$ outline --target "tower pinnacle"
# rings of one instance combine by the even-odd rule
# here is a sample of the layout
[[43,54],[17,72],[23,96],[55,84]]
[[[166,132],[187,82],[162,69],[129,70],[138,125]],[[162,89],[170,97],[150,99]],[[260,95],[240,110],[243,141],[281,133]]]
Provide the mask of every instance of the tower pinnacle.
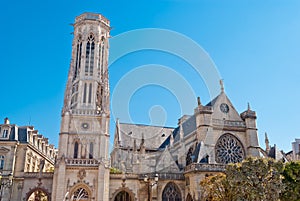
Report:
[[221,79],[220,82],[221,93],[225,92],[224,91],[224,85],[223,81],[225,80]]

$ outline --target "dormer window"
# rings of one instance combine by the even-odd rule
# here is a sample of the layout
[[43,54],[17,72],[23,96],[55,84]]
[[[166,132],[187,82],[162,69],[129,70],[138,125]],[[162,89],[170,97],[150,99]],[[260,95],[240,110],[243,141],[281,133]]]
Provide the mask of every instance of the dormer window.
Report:
[[8,129],[4,129],[2,133],[2,138],[7,138],[8,136]]

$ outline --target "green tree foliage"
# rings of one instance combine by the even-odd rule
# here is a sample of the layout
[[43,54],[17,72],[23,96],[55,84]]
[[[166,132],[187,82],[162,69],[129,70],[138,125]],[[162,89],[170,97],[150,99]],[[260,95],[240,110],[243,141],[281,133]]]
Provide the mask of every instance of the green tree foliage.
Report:
[[[282,162],[276,162],[272,159],[254,158],[248,158],[241,163],[231,164],[227,166],[225,171],[224,176],[218,175],[208,178],[201,183],[202,193],[204,197],[204,200],[213,201],[229,200],[234,201],[244,200],[253,201],[260,201],[279,200],[280,193],[284,191],[284,185],[282,182],[282,174],[284,166]],[[208,193],[204,193],[207,191]]]
[[110,174],[120,174],[123,172],[121,170],[117,169],[118,168],[111,167],[110,170]]
[[283,178],[283,183],[284,183],[286,187],[284,192],[282,193],[281,198],[282,201],[295,201],[300,200],[300,163],[298,162],[290,162],[285,165],[285,168],[283,172],[284,180]]
[[230,186],[229,182],[225,174],[221,173],[211,176],[207,177],[203,180],[202,180],[200,184],[202,189],[201,200],[218,201],[229,201],[236,200],[237,192],[236,194],[235,188],[234,186]]

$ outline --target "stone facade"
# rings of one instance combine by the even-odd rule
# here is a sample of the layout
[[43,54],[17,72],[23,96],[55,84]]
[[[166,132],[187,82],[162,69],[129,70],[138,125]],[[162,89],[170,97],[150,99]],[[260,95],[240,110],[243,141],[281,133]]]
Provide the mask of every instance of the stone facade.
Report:
[[[43,192],[48,199],[51,199],[52,183],[53,178],[54,162],[57,151],[54,146],[48,143],[48,139],[44,137],[35,130],[33,126],[18,126],[14,124],[10,124],[9,119],[5,118],[4,123],[0,125],[0,166],[2,177],[1,184],[2,182],[1,193],[2,201],[14,200],[18,201],[25,200],[34,200],[36,192]],[[11,184],[8,178],[11,173],[13,177]]]
[[300,159],[300,139],[295,139],[294,143],[293,141],[292,144],[292,150],[290,152],[286,153],[286,158],[290,161],[299,161]]
[[108,157],[109,151],[109,122],[110,118],[109,103],[108,61],[108,43],[110,27],[108,20],[100,14],[84,13],[76,18],[74,25],[74,38],[72,46],[72,56],[65,94],[59,139],[59,150],[55,168],[52,197],[53,200],[62,200],[66,199],[77,200],[90,200],[105,201],[109,199],[109,161]]
[[[176,200],[200,200],[201,194],[199,187],[200,181],[207,176],[224,170],[227,163],[239,162],[248,156],[259,156],[259,148],[256,123],[256,114],[249,106],[244,112],[238,113],[224,91],[223,83],[221,83],[220,94],[204,106],[198,98],[198,103],[192,115],[184,115],[179,120],[176,128],[123,123],[121,119],[116,122],[112,151],[109,160],[109,127],[110,115],[109,102],[108,55],[109,51],[110,23],[103,15],[91,13],[85,13],[75,18],[74,29],[74,37],[72,45],[72,56],[65,93],[59,138],[59,144],[54,173],[46,173],[47,169],[52,169],[54,152],[50,153],[49,149],[45,148],[46,139],[41,137],[33,128],[27,127],[27,144],[2,140],[4,144],[0,149],[5,158],[5,167],[2,174],[7,176],[12,171],[14,175],[14,181],[11,189],[13,200],[31,200],[30,195],[34,192],[46,194],[47,200],[115,201]],[[42,171],[37,164],[41,157],[45,163]],[[11,128],[9,123],[4,123],[3,128]],[[49,155],[44,155],[37,150],[43,150]],[[4,191],[5,196],[11,194]],[[53,196],[48,196],[51,191]],[[6,132],[2,135],[7,137]]]
[[[159,182],[153,187],[152,200],[164,200],[164,191],[165,185],[171,183],[177,186],[178,193],[181,200],[189,199],[196,200],[200,200],[200,189],[199,182],[206,176],[218,172],[224,171],[226,163],[231,163],[240,162],[248,156],[259,156],[256,122],[256,113],[249,108],[240,115],[235,109],[223,90],[220,93],[216,98],[206,105],[202,105],[199,99],[193,115],[189,116],[186,115],[179,119],[177,128],[156,127],[152,126],[127,124],[117,122],[115,135],[114,146],[111,155],[111,162],[112,166],[122,171],[126,175],[136,174],[139,178],[148,175],[158,174]],[[143,195],[137,192],[146,184],[141,179],[139,183],[140,188],[129,191],[130,189],[125,190],[137,195],[137,200],[143,200],[147,199],[147,194]],[[111,184],[110,191],[114,192],[119,187]]]

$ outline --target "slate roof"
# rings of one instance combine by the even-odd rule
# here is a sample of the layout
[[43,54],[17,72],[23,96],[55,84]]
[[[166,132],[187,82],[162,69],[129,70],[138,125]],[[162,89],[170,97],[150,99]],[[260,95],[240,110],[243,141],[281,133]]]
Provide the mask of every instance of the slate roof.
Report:
[[120,146],[124,148],[128,148],[132,149],[134,145],[134,141],[135,139],[137,148],[139,148],[143,137],[144,139],[144,143],[146,150],[157,150],[160,146],[171,134],[174,129],[173,127],[153,126],[146,125],[140,124],[136,124],[120,123],[119,126],[119,136]]

